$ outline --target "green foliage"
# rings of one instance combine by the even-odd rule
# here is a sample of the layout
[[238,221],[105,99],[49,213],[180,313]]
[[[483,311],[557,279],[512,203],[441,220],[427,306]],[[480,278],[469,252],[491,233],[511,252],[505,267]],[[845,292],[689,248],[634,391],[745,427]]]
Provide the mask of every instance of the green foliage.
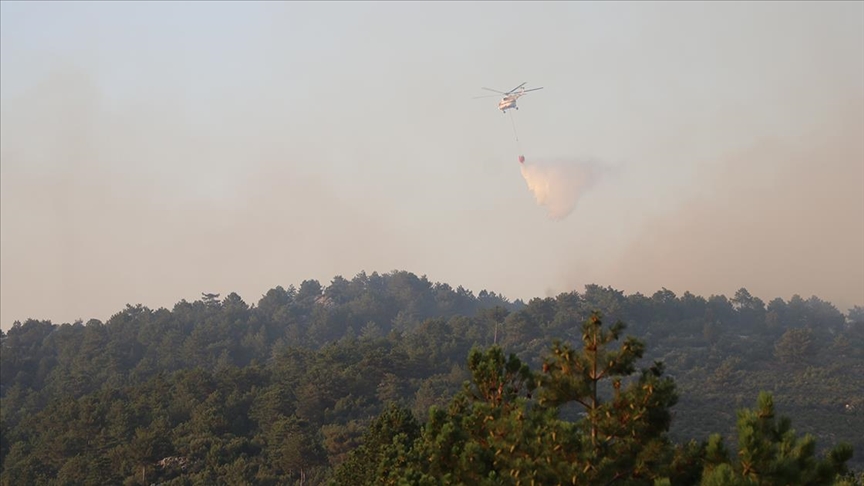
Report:
[[407,464],[403,479],[425,483],[435,480],[462,482],[469,484],[494,484],[511,475],[516,464],[530,463],[540,457],[536,442],[526,437],[525,422],[532,419],[525,414],[525,404],[536,384],[531,371],[514,354],[506,357],[500,347],[493,346],[485,352],[475,349],[468,355],[468,367],[473,377],[454,398],[447,409],[432,407],[421,438],[416,445],[412,461]]
[[[579,350],[555,341],[539,375],[533,372],[512,353],[506,360],[500,347],[494,345],[484,352],[474,349],[467,360],[473,377],[454,398],[447,409],[433,407],[409,462],[401,473],[403,482],[424,484],[596,484],[619,480],[632,484],[658,484],[695,477],[698,473],[698,449],[693,444],[677,448],[665,437],[670,421],[669,409],[676,401],[673,381],[662,377],[663,369],[659,363],[642,371],[628,384],[622,386],[622,379],[636,372],[635,361],[643,354],[644,344],[629,336],[618,350],[607,349],[618,338],[625,326],[619,322],[606,331],[598,314],[593,314],[583,327],[583,347]],[[559,418],[560,407],[576,402],[585,410],[584,417],[574,421]],[[612,394],[606,401],[598,391],[598,383],[604,380],[611,383]]]
[[350,453],[346,461],[339,465],[331,479],[331,484],[336,485],[350,484],[360,486],[378,484],[395,484],[390,476],[391,472],[399,470],[405,466],[408,452],[420,433],[420,425],[410,411],[392,404],[378,417],[370,425],[364,434],[360,445]]
[[815,438],[809,434],[799,437],[791,427],[791,420],[787,417],[776,417],[773,397],[768,392],[761,392],[755,409],[743,409],[738,412],[738,451],[736,460],[732,461],[719,436],[712,436],[706,452],[706,470],[701,485],[786,485],[790,484],[813,485],[829,485],[841,480],[848,472],[846,464],[852,456],[852,447],[847,444],[840,444],[830,450],[821,459],[816,456]]
[[[646,297],[588,284],[584,291],[514,302],[484,290],[477,295],[404,272],[336,277],[327,287],[313,280],[270,290],[254,304],[247,304],[236,294],[202,294],[201,300],[178,302],[171,310],[128,305],[105,323],[94,319],[59,325],[30,318],[0,334],[0,484],[98,483],[103,484],[321,484],[351,461],[369,477],[440,484],[445,476],[416,461],[422,451],[456,458],[434,467],[476,482],[555,484],[556,477],[583,482],[618,476],[618,483],[695,484],[701,480],[702,463],[723,448],[703,437],[731,438],[736,426],[735,410],[763,390],[770,391],[799,427],[825,445],[847,440],[857,449],[864,448],[864,387],[864,323],[860,307],[851,309],[848,318],[819,298],[762,301],[742,289],[733,297],[677,295],[665,289]],[[414,415],[418,429],[369,453],[378,458],[351,459],[372,423],[391,406]],[[590,316],[597,309],[612,322],[626,321],[632,336],[623,337],[624,325],[605,327]],[[780,344],[805,331],[809,346]],[[738,441],[730,440],[726,457],[737,457]],[[828,446],[806,445],[824,456]],[[846,462],[861,467],[860,456]]]
[[775,356],[785,364],[801,363],[808,359],[812,353],[813,344],[812,339],[813,332],[807,328],[797,328],[795,329],[790,329],[783,334],[775,346]]
[[[664,436],[671,422],[670,408],[678,401],[674,383],[663,375],[663,365],[657,362],[650,368],[641,370],[637,379],[625,385],[623,381],[636,371],[636,362],[643,356],[645,347],[642,341],[632,336],[626,338],[619,349],[613,350],[608,347],[619,339],[626,326],[620,320],[608,329],[603,328],[600,316],[595,313],[582,325],[582,346],[580,351],[557,341],[553,344],[550,356],[544,361],[539,402],[541,406],[557,407],[574,402],[583,408],[585,418],[573,424],[572,429],[583,433],[584,443],[578,445],[580,463],[585,480],[591,482],[644,478],[659,479],[661,473],[657,467],[668,441]],[[601,386],[608,383],[607,392],[611,387],[611,396],[603,400]]]

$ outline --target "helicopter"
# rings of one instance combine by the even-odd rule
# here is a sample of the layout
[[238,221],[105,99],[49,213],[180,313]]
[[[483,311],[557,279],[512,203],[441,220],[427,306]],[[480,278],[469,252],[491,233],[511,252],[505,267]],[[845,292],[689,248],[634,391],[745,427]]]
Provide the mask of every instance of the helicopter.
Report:
[[[481,88],[485,90],[492,91],[504,96],[498,104],[498,108],[503,114],[509,109],[520,109],[516,105],[517,99],[529,92],[543,89],[543,87],[534,88],[526,90],[524,87],[527,82],[523,82],[523,83],[507,92],[503,92],[485,87]],[[490,97],[496,95],[488,95],[482,96],[475,97],[475,99]]]

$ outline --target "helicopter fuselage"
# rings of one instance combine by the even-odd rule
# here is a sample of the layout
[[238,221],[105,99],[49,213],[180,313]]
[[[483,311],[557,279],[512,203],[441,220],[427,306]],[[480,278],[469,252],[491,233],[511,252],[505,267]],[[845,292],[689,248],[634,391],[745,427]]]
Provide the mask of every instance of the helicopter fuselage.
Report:
[[498,107],[502,112],[506,112],[507,109],[519,109],[516,105],[516,101],[519,95],[515,96],[509,96],[505,97],[499,102]]

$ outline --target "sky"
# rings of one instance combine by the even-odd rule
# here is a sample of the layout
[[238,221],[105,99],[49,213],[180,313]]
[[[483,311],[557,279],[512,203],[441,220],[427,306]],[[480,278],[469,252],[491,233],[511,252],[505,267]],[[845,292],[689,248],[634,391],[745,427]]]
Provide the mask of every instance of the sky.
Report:
[[[202,292],[237,293],[251,305],[270,289],[315,279],[326,285],[336,276],[403,270],[478,292],[485,289],[525,300],[578,290],[591,283],[649,295],[660,289],[731,297],[742,286],[761,299],[819,296],[842,310],[864,303],[864,3],[858,2],[282,2],[5,2],[0,3],[0,328],[31,317],[61,322],[108,318],[131,303],[157,308],[200,298]],[[505,91],[523,82],[541,89],[518,100],[519,111],[502,114],[483,87]],[[568,207],[556,216],[534,189],[553,191]]]

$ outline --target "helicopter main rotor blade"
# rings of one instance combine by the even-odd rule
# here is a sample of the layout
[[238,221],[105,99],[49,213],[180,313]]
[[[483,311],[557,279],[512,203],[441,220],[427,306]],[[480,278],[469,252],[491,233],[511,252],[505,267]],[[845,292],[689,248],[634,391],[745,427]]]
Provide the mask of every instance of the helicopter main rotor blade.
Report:
[[482,89],[495,92],[500,94],[505,95],[509,93],[506,93],[496,90],[484,87],[480,89]]
[[523,83],[514,88],[506,93],[506,94],[510,94],[512,93],[526,84],[528,82],[523,82]]
[[538,87],[540,88],[535,88],[527,90],[521,91],[524,93],[526,93],[532,91],[543,89],[543,87]]

